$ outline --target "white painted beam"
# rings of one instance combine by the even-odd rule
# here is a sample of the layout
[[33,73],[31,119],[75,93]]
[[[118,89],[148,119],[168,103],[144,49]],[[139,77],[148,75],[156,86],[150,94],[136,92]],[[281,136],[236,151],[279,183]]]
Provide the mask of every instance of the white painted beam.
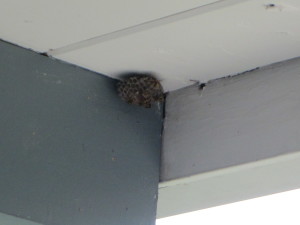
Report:
[[200,90],[196,85],[170,93],[167,99],[162,161],[161,182],[159,191],[158,208],[158,217],[164,217],[205,208],[293,189],[300,188],[300,159],[300,58],[271,65],[257,70],[233,77],[216,80],[208,83],[204,90]]

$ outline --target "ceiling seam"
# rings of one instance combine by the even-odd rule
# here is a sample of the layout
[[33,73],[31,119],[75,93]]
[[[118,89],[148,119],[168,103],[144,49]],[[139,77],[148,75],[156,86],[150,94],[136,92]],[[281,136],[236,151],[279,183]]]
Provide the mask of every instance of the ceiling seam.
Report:
[[51,56],[55,56],[63,54],[94,45],[104,42],[119,38],[150,29],[153,28],[189,18],[215,10],[233,5],[244,2],[250,0],[220,0],[215,2],[200,6],[190,9],[172,14],[167,16],[152,20],[139,24],[128,27],[95,37],[74,43],[61,47],[54,49],[50,49],[46,54]]

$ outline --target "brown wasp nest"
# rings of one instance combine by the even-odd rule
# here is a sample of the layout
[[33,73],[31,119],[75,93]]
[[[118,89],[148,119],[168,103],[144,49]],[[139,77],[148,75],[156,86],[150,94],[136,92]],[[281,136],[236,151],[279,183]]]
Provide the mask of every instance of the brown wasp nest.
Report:
[[163,102],[164,98],[163,89],[159,81],[155,77],[150,74],[127,74],[123,81],[118,82],[118,88],[119,96],[125,101],[130,104],[142,106],[149,109],[154,102]]

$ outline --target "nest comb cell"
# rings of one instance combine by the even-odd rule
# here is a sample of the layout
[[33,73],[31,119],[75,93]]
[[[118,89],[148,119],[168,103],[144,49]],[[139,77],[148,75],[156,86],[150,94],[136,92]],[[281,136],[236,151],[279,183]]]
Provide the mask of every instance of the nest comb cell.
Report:
[[144,73],[140,74],[133,73],[131,74],[126,74],[126,76],[123,80],[118,83],[118,88],[119,96],[125,101],[130,104],[141,106],[146,108],[150,108],[153,103],[158,102],[163,102],[164,100],[163,88],[159,81],[151,74]]

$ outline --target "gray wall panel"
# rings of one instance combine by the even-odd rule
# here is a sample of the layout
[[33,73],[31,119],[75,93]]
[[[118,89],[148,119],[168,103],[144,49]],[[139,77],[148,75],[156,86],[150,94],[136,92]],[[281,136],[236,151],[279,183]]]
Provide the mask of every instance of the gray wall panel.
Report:
[[162,120],[159,108],[146,109],[128,105],[120,100],[115,92],[115,80],[106,77],[35,53],[0,41],[0,194],[0,212],[12,215],[49,225],[149,225],[154,223],[155,218],[157,189],[159,173],[160,137]]

